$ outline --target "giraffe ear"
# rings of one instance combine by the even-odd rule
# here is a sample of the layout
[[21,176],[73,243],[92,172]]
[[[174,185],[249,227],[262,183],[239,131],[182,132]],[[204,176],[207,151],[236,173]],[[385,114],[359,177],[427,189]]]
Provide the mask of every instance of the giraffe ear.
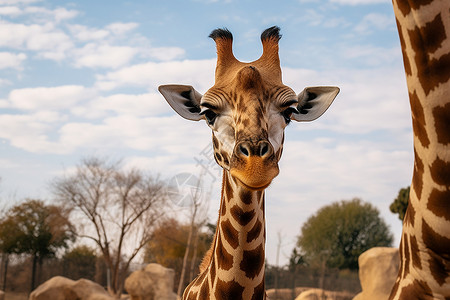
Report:
[[200,102],[202,95],[198,92],[191,86],[187,85],[161,85],[158,89],[172,108],[182,117],[189,120],[198,121],[204,118],[200,113]]
[[306,121],[312,121],[320,117],[328,108],[336,97],[340,90],[338,87],[332,87],[324,86],[322,87],[308,87],[303,90],[298,96],[298,103],[297,109],[299,113],[293,113],[291,117],[292,120],[308,122]]

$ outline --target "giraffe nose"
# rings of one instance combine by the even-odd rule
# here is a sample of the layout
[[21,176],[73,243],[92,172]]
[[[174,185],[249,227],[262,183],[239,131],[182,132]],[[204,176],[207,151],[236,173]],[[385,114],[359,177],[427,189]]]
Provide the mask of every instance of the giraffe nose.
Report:
[[251,156],[258,156],[262,158],[265,158],[270,156],[273,152],[273,148],[269,142],[265,141],[260,141],[256,143],[249,141],[245,141],[238,143],[238,144],[235,149],[235,153],[238,157],[242,157],[247,158]]

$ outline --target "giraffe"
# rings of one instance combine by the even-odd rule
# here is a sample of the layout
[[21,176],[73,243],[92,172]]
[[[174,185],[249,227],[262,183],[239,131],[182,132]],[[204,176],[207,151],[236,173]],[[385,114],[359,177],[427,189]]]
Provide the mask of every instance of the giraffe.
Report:
[[191,86],[183,85],[160,85],[159,90],[173,109],[184,118],[197,121],[204,119],[212,131],[212,141],[215,161],[223,168],[222,189],[217,227],[213,243],[200,267],[200,274],[185,289],[182,299],[197,300],[213,299],[254,300],[265,299],[264,273],[265,259],[265,190],[279,173],[278,163],[281,157],[284,139],[284,128],[292,121],[311,121],[322,115],[332,103],[340,89],[336,87],[307,87],[298,95],[290,88],[282,83],[282,77],[278,52],[278,44],[281,37],[279,28],[275,26],[265,30],[261,35],[263,53],[258,60],[248,63],[240,62],[234,57],[232,47],[233,35],[226,29],[216,29],[208,36],[216,42],[217,60],[214,85],[203,96]]
[[393,3],[402,51],[412,114],[412,122],[414,138],[414,164],[409,203],[404,220],[400,248],[400,267],[397,279],[391,292],[390,299],[450,299],[450,129],[450,1],[446,0],[394,0]]

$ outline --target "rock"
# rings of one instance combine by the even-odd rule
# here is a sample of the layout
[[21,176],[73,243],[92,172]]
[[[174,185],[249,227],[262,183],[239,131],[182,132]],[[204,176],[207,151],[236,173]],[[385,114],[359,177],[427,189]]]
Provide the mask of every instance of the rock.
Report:
[[60,276],[56,276],[51,278],[37,287],[30,295],[29,300],[42,300],[46,299],[59,300],[66,300],[66,290],[76,282],[72,280],[65,277]]
[[131,300],[176,300],[178,296],[173,292],[174,278],[175,273],[174,270],[166,268],[158,264],[153,263],[148,265],[143,269],[133,272],[125,281],[125,289],[131,297]]
[[380,247],[376,247],[368,250],[360,255],[358,260],[359,268],[359,277],[362,289],[362,292],[357,295],[353,300],[379,300],[388,299],[398,273],[399,265],[399,254],[397,248]]
[[82,279],[75,281],[61,276],[57,276],[48,280],[36,288],[30,295],[29,300],[49,300],[47,299],[56,300],[113,300],[114,298],[108,294],[108,293],[103,287],[96,283],[86,279]]
[[[276,289],[270,289],[266,290],[266,294],[268,299],[271,300],[289,300],[293,299],[292,295],[293,293],[292,289],[288,289],[284,288],[283,289],[279,289],[275,290]],[[295,290],[294,294],[294,298],[298,296],[301,292],[305,291],[312,288],[304,287],[296,287]]]
[[351,300],[353,296],[349,292],[344,292],[328,291],[324,290],[315,288],[314,289],[310,289],[301,293],[295,300]]

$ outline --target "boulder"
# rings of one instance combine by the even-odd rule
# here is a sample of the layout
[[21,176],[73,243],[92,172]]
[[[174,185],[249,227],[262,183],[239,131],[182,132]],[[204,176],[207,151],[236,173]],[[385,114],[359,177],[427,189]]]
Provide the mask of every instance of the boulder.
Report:
[[355,296],[354,300],[383,300],[388,298],[397,276],[399,268],[399,253],[397,248],[380,247],[376,247],[368,250],[360,255],[358,260],[359,268],[359,276],[362,292]]
[[[280,289],[270,289],[266,290],[266,294],[268,299],[271,300],[292,300],[293,298],[293,290],[291,289],[284,288]],[[298,296],[301,292],[305,291],[312,288],[304,287],[296,287],[294,293],[294,298]]]
[[161,265],[152,263],[147,265],[145,268],[134,272],[125,280],[125,289],[131,297],[131,300],[177,300],[177,295],[173,292],[174,286],[174,278],[175,274],[174,270],[161,266]]
[[303,292],[294,300],[351,300],[353,296],[353,295],[347,292],[328,291],[316,288],[314,288]]
[[108,293],[103,287],[96,283],[86,279],[82,279],[75,281],[61,276],[57,276],[48,280],[36,288],[30,295],[29,300],[49,300],[47,299],[56,300],[113,300],[114,298],[108,294]]

